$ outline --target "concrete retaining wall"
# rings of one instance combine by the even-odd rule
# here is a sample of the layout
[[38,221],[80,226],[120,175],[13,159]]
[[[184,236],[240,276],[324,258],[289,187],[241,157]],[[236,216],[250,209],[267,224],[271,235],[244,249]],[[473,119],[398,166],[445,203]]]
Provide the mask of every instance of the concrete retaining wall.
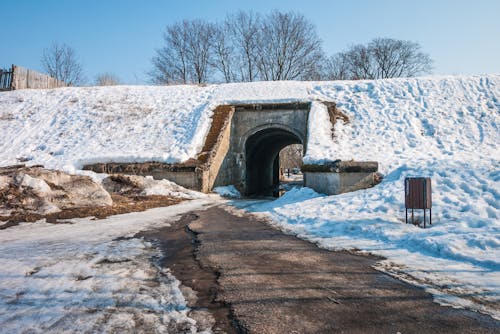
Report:
[[151,176],[155,179],[159,180],[164,179],[174,182],[184,187],[195,190],[201,190],[199,173],[197,173],[196,165],[181,164],[175,165],[156,162],[149,162],[147,163],[102,163],[83,166],[83,170],[90,170],[97,173],[116,174],[125,174],[147,176]]
[[304,186],[311,188],[317,192],[332,195],[364,189],[372,187],[380,181],[377,173],[378,167],[378,163],[374,162],[358,162],[350,161],[346,162],[338,161],[321,165],[307,165],[303,166]]
[[[200,190],[206,193],[210,192],[213,188],[217,181],[218,175],[225,172],[225,170],[221,168],[230,148],[231,125],[234,113],[234,107],[230,106],[219,106],[216,110],[213,119],[212,127],[210,132],[216,132],[208,135],[214,135],[213,143],[210,145],[206,145],[207,153],[206,161],[200,166],[201,174]],[[214,124],[216,121],[221,124],[218,125]]]

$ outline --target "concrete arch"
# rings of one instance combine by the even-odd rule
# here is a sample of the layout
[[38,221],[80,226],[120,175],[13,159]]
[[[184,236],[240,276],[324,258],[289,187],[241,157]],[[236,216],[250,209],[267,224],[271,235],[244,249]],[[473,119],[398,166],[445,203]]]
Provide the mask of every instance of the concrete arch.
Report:
[[252,131],[245,141],[246,181],[245,190],[246,188],[246,195],[256,195],[273,196],[277,194],[279,183],[279,152],[285,147],[292,144],[302,144],[302,140],[300,136],[283,126],[266,126],[258,131]]
[[294,135],[300,139],[300,144],[306,145],[306,133],[302,133],[299,129],[280,123],[266,123],[253,128],[249,130],[240,137],[240,145],[245,145],[248,138],[254,135],[259,132],[269,129],[279,129],[290,133]]
[[291,144],[298,144],[307,145],[307,125],[310,103],[278,103],[276,104],[262,104],[240,105],[234,107],[234,112],[228,124],[228,132],[225,136],[226,141],[222,141],[225,155],[219,169],[212,171],[215,176],[214,186],[234,185],[245,195],[273,195],[272,188],[279,183],[279,161],[276,157],[281,149]]

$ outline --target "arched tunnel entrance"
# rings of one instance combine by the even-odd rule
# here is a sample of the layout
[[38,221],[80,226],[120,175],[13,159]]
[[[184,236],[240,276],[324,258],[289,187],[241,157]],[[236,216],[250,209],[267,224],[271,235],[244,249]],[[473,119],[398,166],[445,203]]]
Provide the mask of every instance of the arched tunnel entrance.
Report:
[[266,128],[255,133],[246,139],[245,148],[246,172],[246,195],[253,196],[278,196],[278,191],[280,180],[280,170],[279,153],[283,148],[292,144],[303,144],[301,138],[297,135],[290,131],[282,128]]

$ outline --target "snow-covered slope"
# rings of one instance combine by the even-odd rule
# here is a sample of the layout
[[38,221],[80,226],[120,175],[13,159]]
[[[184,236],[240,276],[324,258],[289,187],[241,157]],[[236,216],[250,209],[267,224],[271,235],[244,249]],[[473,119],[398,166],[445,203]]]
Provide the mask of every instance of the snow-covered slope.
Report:
[[1,134],[0,149],[1,153],[0,164],[15,164],[16,158],[29,159],[29,164],[42,164],[49,168],[65,169],[69,171],[83,163],[95,161],[127,160],[136,161],[153,159],[169,162],[185,160],[196,153],[196,148],[202,145],[209,123],[208,105],[213,94],[210,87],[181,86],[177,87],[132,87],[66,88],[51,90],[23,90],[0,94],[0,128]]
[[14,164],[21,160],[29,160],[27,164],[42,164],[49,168],[71,170],[92,162],[157,160],[168,162],[180,162],[195,156],[201,148],[209,127],[212,110],[218,105],[228,103],[309,101],[319,100],[334,101],[351,118],[351,124],[337,124],[335,141],[330,140],[329,123],[324,121],[326,111],[317,104],[313,104],[309,127],[311,136],[306,157],[307,162],[335,159],[378,160],[381,164],[382,171],[387,172],[404,163],[422,159],[429,160],[448,158],[470,160],[470,153],[480,151],[482,155],[491,156],[495,154],[498,134],[500,75],[491,75],[480,77],[454,77],[335,82],[268,82],[199,86],[144,87],[136,86],[66,88],[51,90],[24,90],[0,93],[0,165]]
[[[403,165],[420,165],[424,160],[426,165],[437,161],[450,160],[482,164],[485,158],[500,158],[497,146],[500,138],[500,75],[476,77],[420,78],[353,82],[334,82],[315,85],[311,93],[315,99],[335,101],[340,109],[349,116],[352,122],[345,125],[341,123],[336,126],[334,143],[323,145],[327,138],[321,140],[323,150],[315,150],[318,144],[313,143],[307,158],[313,160],[329,159],[356,160],[372,160],[379,161],[383,173],[388,173]],[[320,121],[310,125],[310,130],[322,125]]]
[[122,86],[106,87],[64,88],[53,90],[24,90],[0,93],[0,166],[15,164],[28,159],[27,165],[41,164],[48,168],[62,169],[71,173],[86,163],[99,162],[138,162],[152,160],[171,163],[184,161],[195,156],[202,146],[210,125],[212,111],[217,105],[234,102],[307,100],[309,84],[293,82],[276,83],[236,84],[217,86],[181,86],[159,87]]

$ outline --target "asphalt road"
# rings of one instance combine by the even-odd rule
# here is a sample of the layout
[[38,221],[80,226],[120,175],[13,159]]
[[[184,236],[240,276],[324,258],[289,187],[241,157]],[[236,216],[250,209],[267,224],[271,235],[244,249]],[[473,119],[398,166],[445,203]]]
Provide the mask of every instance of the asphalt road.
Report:
[[208,313],[214,318],[205,325],[213,327],[214,332],[241,333],[469,333],[500,333],[500,322],[480,313],[440,306],[432,301],[432,296],[421,289],[405,283],[372,268],[377,258],[321,249],[313,244],[283,233],[249,214],[234,214],[220,206],[188,214],[170,227],[144,234],[146,238],[158,241],[166,253],[163,262],[184,285],[189,304],[195,312]]

